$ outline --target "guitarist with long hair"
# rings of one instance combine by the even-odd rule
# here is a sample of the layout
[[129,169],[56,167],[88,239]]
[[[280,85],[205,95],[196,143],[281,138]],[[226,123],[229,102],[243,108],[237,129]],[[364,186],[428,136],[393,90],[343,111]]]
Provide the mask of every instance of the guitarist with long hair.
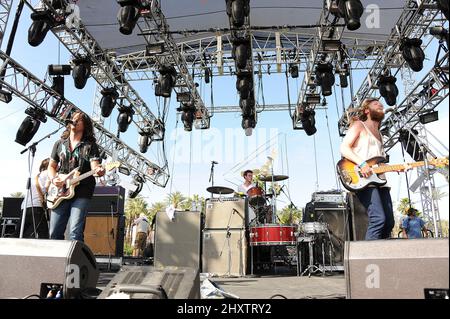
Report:
[[[106,170],[100,165],[101,161],[99,151],[94,134],[93,125],[89,117],[84,113],[78,111],[73,114],[70,121],[68,121],[67,128],[63,133],[60,140],[55,143],[52,152],[48,168],[48,174],[52,184],[59,188],[64,188],[68,174],[76,169],[81,174],[95,169],[95,176],[103,176]],[[69,239],[83,241],[84,237],[83,234],[88,205],[94,191],[96,182],[94,176],[90,176],[80,181],[74,189],[74,196],[61,202],[57,207],[52,208],[50,220],[50,239],[64,239],[64,234],[68,223],[70,220]]]
[[[380,125],[385,115],[383,106],[377,99],[371,98],[363,101],[358,111],[357,117],[353,121],[340,147],[340,151],[342,156],[347,159],[358,165],[359,174],[364,178],[368,178],[373,174],[371,166],[367,161],[372,158],[377,157],[385,157],[382,136],[380,132]],[[380,186],[376,185],[372,185],[354,192],[362,204],[367,210],[368,218],[368,227],[365,238],[367,240],[372,240],[389,238],[395,223],[394,218],[392,200],[390,194],[390,188],[385,185]],[[409,168],[405,166],[398,170],[402,171]]]

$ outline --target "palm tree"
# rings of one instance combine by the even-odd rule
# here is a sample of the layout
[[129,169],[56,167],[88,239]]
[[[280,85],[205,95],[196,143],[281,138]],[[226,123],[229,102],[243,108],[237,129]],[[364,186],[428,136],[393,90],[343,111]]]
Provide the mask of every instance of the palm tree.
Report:
[[24,194],[21,192],[13,192],[15,193],[11,193],[10,196],[10,197],[21,198],[19,197],[24,197]]
[[132,199],[128,198],[125,205],[126,228],[126,235],[131,245],[131,235],[132,223],[139,215],[141,213],[148,215],[148,205],[147,203],[141,195],[138,195],[138,196]]
[[148,212],[151,220],[153,220],[154,217],[155,219],[156,214],[160,212],[164,212],[167,206],[164,202],[154,202],[150,208],[149,208]]
[[166,199],[167,206],[168,205],[173,205],[175,209],[180,209],[181,207],[180,205],[185,199],[181,192],[176,192],[169,194]]
[[399,203],[397,207],[397,211],[401,213],[402,215],[406,215],[409,208],[414,208],[412,204],[409,200],[408,198],[401,198]]
[[302,210],[294,207],[295,206],[289,205],[285,207],[277,214],[280,222],[280,224],[287,225],[293,224],[297,224],[300,222],[302,214]]

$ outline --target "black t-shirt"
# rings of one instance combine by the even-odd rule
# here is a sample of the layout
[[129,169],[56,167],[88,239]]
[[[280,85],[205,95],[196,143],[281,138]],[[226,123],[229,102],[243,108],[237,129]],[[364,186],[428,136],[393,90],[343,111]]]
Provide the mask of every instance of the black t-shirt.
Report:
[[[70,152],[70,141],[68,137],[67,139],[59,139],[54,145],[51,156],[51,159],[58,163],[57,171],[62,174],[66,174],[77,168],[81,174],[85,173],[91,170],[90,162],[96,160],[101,162],[98,146],[94,143],[83,141],[80,142],[72,152]],[[94,191],[96,182],[94,176],[90,176],[80,181],[80,184],[75,187],[75,194],[74,198],[91,198]]]

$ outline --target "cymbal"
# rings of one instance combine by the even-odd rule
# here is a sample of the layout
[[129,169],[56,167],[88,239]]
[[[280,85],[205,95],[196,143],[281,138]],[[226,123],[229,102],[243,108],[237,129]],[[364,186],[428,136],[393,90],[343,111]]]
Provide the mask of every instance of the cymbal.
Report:
[[212,186],[207,188],[207,191],[214,194],[230,194],[234,192],[234,190],[230,188],[221,186]]
[[260,176],[259,179],[260,180],[266,182],[270,182],[274,181],[276,182],[285,180],[289,178],[288,176],[284,175],[273,175],[273,177],[272,179],[272,175],[268,175],[264,176]]

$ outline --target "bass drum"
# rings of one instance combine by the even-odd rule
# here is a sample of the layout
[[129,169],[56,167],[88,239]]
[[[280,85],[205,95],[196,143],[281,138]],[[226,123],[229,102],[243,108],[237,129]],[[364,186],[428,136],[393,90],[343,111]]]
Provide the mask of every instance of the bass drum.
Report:
[[268,224],[265,224],[253,227],[250,227],[250,246],[259,246],[282,245],[296,245],[295,233],[298,226],[292,225]]

